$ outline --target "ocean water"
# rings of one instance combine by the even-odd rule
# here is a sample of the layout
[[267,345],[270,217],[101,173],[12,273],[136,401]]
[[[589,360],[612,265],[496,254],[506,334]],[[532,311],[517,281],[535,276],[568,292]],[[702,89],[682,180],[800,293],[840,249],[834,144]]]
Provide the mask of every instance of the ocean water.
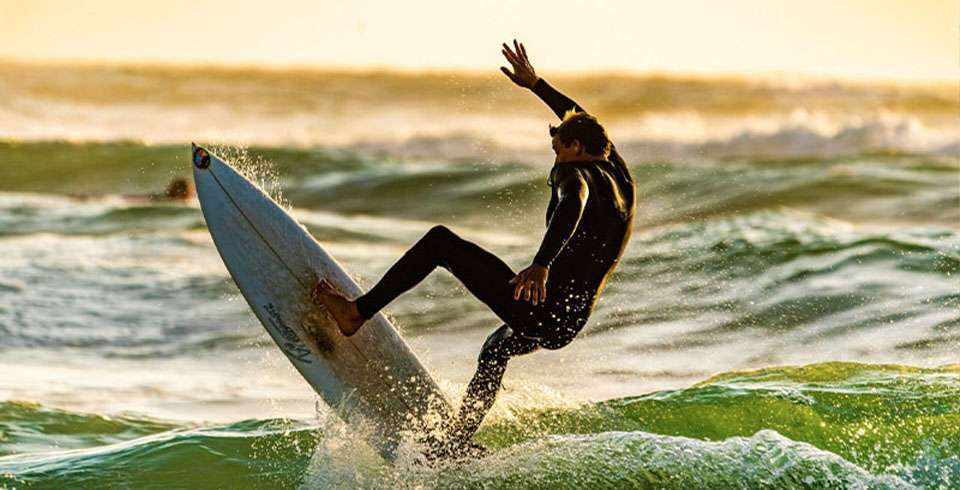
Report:
[[[528,264],[542,236],[551,155],[546,128],[553,116],[534,97],[491,75],[128,67],[0,65],[0,487],[302,487],[427,488],[596,487],[625,488],[960,488],[960,102],[955,86],[612,75],[550,77],[551,82],[600,117],[637,177],[639,199],[633,239],[587,327],[570,347],[511,360],[502,395],[476,438],[493,450],[480,461],[431,468],[417,464],[412,447],[393,466],[382,462],[319,401],[270,341],[233,285],[210,239],[197,204],[144,200],[174,177],[190,175],[189,141],[205,144],[240,166],[280,200],[367,287],[405,250],[437,222],[497,253],[517,270]],[[455,404],[474,368],[481,343],[499,321],[441,270],[387,310]]]

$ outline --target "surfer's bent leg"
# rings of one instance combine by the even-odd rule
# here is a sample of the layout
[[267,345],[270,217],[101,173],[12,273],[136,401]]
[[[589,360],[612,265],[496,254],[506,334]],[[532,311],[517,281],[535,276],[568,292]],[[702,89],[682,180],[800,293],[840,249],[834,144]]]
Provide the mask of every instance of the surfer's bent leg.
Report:
[[445,226],[439,225],[432,228],[394,264],[371,290],[356,300],[357,309],[364,318],[370,318],[401,294],[413,288],[438,266],[448,269],[470,292],[500,315],[514,303],[511,296],[513,288],[507,283],[516,275],[509,266],[496,256],[477,245],[461,238]]
[[537,339],[523,336],[516,333],[507,325],[503,325],[486,339],[480,354],[477,371],[469,383],[450,437],[454,443],[461,444],[469,440],[478,429],[486,414],[492,406],[499,391],[508,361],[511,357],[531,353],[540,347]]

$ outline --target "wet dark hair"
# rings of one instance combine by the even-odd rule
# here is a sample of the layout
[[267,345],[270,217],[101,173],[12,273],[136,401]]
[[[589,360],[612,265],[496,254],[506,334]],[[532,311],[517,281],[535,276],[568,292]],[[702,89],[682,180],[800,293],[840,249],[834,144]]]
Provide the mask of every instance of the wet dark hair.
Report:
[[561,143],[568,147],[575,140],[579,141],[587,153],[594,155],[606,155],[610,149],[610,141],[605,130],[599,123],[595,117],[583,112],[568,111],[558,127],[550,126],[550,137],[558,136]]

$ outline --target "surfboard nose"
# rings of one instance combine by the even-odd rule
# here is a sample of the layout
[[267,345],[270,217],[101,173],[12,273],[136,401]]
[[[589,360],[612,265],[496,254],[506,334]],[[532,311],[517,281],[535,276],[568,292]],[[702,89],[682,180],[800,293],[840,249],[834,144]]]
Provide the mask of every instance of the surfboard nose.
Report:
[[194,143],[191,143],[192,147],[192,159],[194,166],[198,169],[202,170],[207,169],[210,165],[211,161],[210,154],[203,148],[198,146]]

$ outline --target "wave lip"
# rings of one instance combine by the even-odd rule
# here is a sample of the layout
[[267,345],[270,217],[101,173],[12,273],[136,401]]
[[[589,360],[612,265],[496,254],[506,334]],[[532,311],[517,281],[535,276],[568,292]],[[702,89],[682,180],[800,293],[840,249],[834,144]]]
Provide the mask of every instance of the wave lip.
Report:
[[627,139],[623,146],[624,152],[640,159],[727,158],[737,157],[752,158],[833,158],[842,156],[880,154],[915,154],[935,156],[960,156],[958,150],[960,125],[941,127],[930,127],[915,118],[886,114],[877,116],[825,123],[814,119],[789,117],[781,121],[773,120],[764,124],[747,123],[744,128],[735,130],[727,136],[715,137],[703,137],[699,140],[690,140],[682,137],[671,139]]
[[[357,148],[394,154],[445,158],[551,160],[546,128],[551,116],[530,100],[531,96],[501,80],[461,74],[430,74],[419,76],[391,73],[368,74],[332,72],[221,70],[198,68],[37,66],[0,63],[0,138],[21,141],[132,141],[181,144],[198,139],[244,145]],[[956,113],[960,105],[954,85],[933,86],[774,81],[616,75],[560,78],[556,84],[597,114],[630,160],[640,161],[659,158],[828,156],[884,152],[957,156],[960,145]]]
[[590,488],[610,487],[655,488],[752,488],[759,487],[782,488],[910,488],[909,483],[893,475],[874,475],[834,454],[786,438],[774,431],[763,430],[750,437],[734,437],[718,442],[635,432],[610,432],[572,436],[553,436],[512,447],[495,455],[440,477],[440,487],[484,488],[492,486],[555,488],[575,485]]
[[[914,117],[890,114],[834,120],[832,116],[806,117],[771,115],[739,121],[713,121],[703,116],[667,113],[654,116],[648,115],[633,121],[610,125],[609,131],[619,151],[628,161],[645,162],[660,160],[701,160],[739,158],[759,159],[831,158],[867,155],[922,155],[934,157],[960,157],[960,124],[929,125]],[[449,132],[423,133],[397,139],[367,138],[344,145],[350,151],[416,158],[439,158],[453,160],[477,158],[507,161],[537,162],[551,160],[544,139],[533,135],[501,134],[496,131],[480,132],[474,130],[454,129]],[[686,125],[692,117],[699,130],[690,130]]]

